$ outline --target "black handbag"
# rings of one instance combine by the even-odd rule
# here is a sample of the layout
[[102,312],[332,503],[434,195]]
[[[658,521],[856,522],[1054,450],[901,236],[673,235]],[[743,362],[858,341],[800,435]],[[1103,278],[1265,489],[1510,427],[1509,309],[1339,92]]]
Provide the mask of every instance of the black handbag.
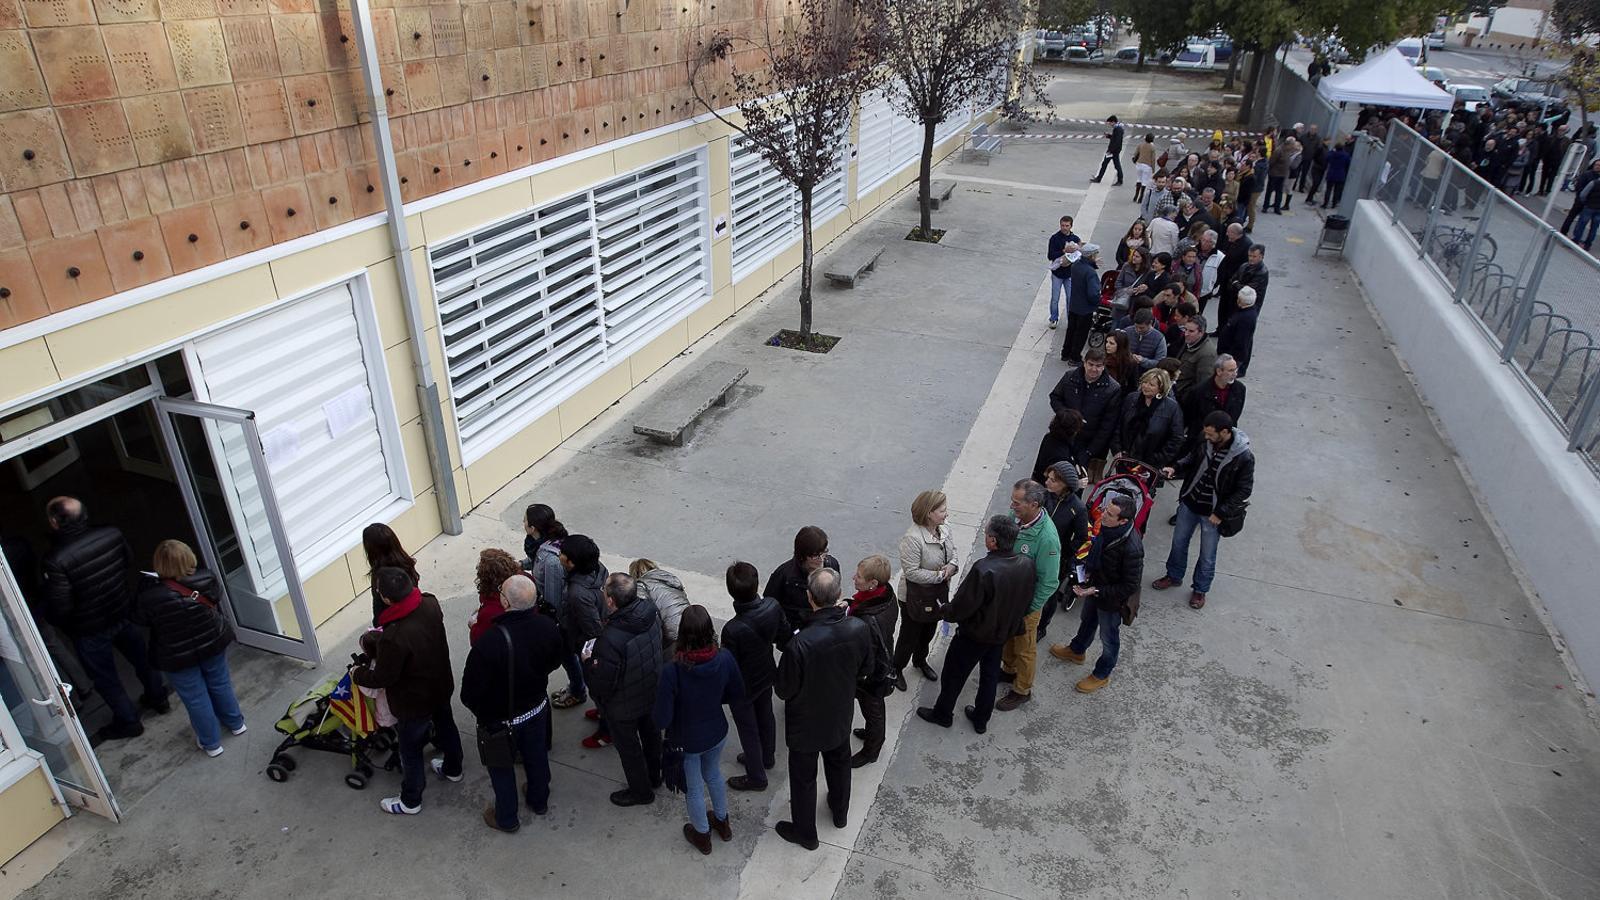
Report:
[[[670,792],[676,794],[684,794],[687,790],[687,778],[685,770],[685,751],[681,741],[673,739],[670,728],[664,736],[662,748],[662,774],[664,787]],[[674,697],[674,724],[682,722],[681,693]]]
[[[497,730],[488,730],[481,724],[477,731],[477,744],[481,764],[486,768],[511,768],[516,764],[518,755],[513,726],[509,719],[497,723]],[[514,655],[514,648],[508,631],[502,626],[497,626],[506,643],[508,655],[507,665],[508,709],[515,709]]]

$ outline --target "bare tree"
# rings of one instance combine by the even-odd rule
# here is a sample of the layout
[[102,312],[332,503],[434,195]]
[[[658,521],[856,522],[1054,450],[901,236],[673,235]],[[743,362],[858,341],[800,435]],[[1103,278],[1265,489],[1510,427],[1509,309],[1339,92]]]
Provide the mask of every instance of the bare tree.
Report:
[[[816,188],[844,164],[844,141],[858,95],[872,88],[878,80],[877,62],[881,46],[868,20],[858,14],[855,0],[789,0],[782,11],[751,27],[717,31],[702,39],[698,54],[690,62],[690,87],[697,101],[751,145],[799,195],[802,238],[800,337],[808,344],[812,335],[813,197]],[[730,105],[738,115],[724,115]]]
[[[1017,59],[1032,5],[1024,0],[866,0],[877,29],[883,36],[885,65],[891,75],[886,84],[889,100],[903,114],[922,123],[924,133],[919,172],[920,229],[924,240],[931,237],[930,178],[936,127],[974,101],[985,106],[1005,100],[1013,80],[1034,81],[1032,70]],[[1039,84],[1029,85],[1039,94]]]

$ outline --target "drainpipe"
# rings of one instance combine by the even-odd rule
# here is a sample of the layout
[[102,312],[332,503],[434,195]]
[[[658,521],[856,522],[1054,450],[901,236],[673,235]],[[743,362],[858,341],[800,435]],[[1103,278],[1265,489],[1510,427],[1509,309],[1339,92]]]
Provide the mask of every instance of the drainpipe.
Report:
[[371,113],[375,146],[387,213],[387,227],[404,307],[422,422],[442,530],[449,535],[462,534],[461,510],[454,481],[439,388],[434,375],[425,333],[426,327],[417,283],[411,263],[411,251],[396,167],[385,93],[382,83],[368,0],[351,0],[351,8],[365,91]]

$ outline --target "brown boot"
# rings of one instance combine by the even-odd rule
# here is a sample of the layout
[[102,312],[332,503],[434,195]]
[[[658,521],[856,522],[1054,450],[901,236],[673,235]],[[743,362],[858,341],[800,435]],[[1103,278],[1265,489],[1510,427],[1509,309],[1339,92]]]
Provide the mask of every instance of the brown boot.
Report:
[[1057,644],[1051,646],[1049,649],[1050,654],[1059,659],[1075,664],[1083,664],[1086,658],[1084,653],[1080,653],[1072,650],[1069,644]]
[[712,846],[709,832],[699,832],[689,823],[684,823],[683,832],[687,841],[704,855],[710,855],[712,851]]
[[732,837],[731,825],[728,818],[717,819],[713,814],[709,819],[710,828],[725,842],[730,841]]

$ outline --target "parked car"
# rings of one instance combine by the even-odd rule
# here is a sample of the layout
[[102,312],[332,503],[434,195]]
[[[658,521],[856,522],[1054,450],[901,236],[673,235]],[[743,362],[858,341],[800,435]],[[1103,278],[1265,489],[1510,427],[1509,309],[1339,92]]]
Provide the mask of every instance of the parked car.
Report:
[[1097,60],[1104,59],[1105,55],[1103,50],[1097,47],[1092,49],[1084,46],[1069,46],[1066,51],[1066,58],[1069,60]]
[[1208,70],[1213,68],[1215,63],[1215,55],[1213,46],[1208,42],[1194,42],[1185,44],[1184,49],[1180,51],[1170,64],[1173,68],[1198,69]]
[[1225,62],[1231,58],[1233,54],[1233,43],[1230,37],[1224,36],[1211,38],[1211,43],[1214,53],[1215,62],[1220,63]]
[[1036,44],[1044,58],[1059,58],[1064,55],[1067,44],[1067,37],[1063,32],[1040,30],[1035,35]]
[[1479,85],[1453,84],[1447,89],[1454,95],[1456,100],[1464,105],[1466,112],[1471,113],[1475,112],[1480,105],[1489,103],[1490,97],[1489,90]]
[[1415,66],[1415,70],[1429,81],[1442,89],[1448,90],[1448,82],[1442,70],[1436,67],[1423,65]]
[[1446,48],[1446,33],[1442,30],[1438,30],[1430,33],[1426,36],[1425,41],[1426,47],[1431,50],[1441,50]]
[[1138,62],[1139,56],[1139,46],[1124,46],[1116,51],[1112,58],[1112,62],[1119,63],[1133,64]]
[[1421,38],[1412,37],[1400,40],[1396,46],[1400,53],[1416,66],[1426,62],[1425,48]]

